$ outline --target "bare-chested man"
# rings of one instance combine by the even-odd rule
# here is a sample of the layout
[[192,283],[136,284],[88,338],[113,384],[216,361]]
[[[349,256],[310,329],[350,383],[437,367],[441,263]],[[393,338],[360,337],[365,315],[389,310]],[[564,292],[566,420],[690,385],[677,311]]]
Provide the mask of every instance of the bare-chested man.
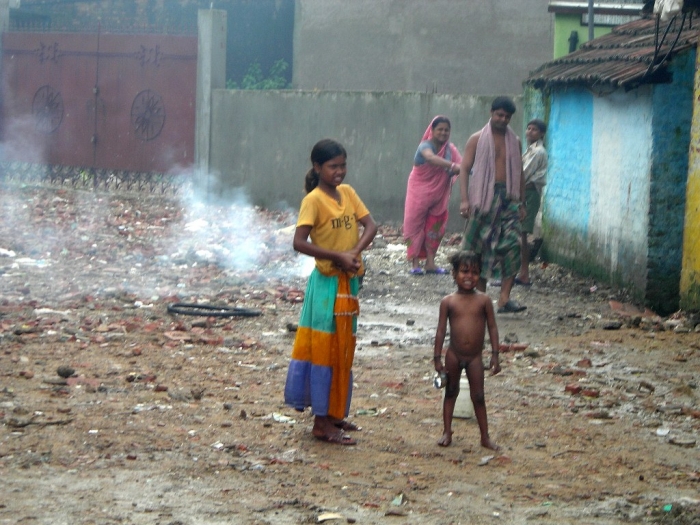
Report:
[[[453,431],[451,427],[456,400],[459,393],[459,385],[462,370],[466,370],[474,411],[480,430],[482,446],[494,450],[500,449],[489,437],[484,391],[484,367],[482,355],[486,329],[488,327],[492,350],[490,366],[492,376],[500,372],[499,355],[499,337],[493,308],[490,298],[476,288],[480,278],[481,268],[480,257],[474,253],[461,251],[451,256],[452,274],[457,286],[457,291],[443,298],[440,303],[439,316],[434,345],[434,366],[438,373],[446,372],[447,382],[443,406],[444,432],[438,443],[441,447],[451,445]],[[442,353],[448,322],[450,330],[450,341],[445,354],[445,365],[442,364]]]
[[487,280],[499,269],[502,281],[497,313],[511,313],[523,311],[527,308],[510,299],[510,295],[516,275],[520,268],[521,223],[526,216],[525,203],[525,187],[523,175],[520,140],[508,125],[516,107],[509,97],[497,97],[491,105],[491,118],[484,128],[470,137],[466,144],[459,176],[461,198],[460,214],[467,219],[462,246],[464,250],[476,252],[482,256],[482,271],[477,289],[485,292]]

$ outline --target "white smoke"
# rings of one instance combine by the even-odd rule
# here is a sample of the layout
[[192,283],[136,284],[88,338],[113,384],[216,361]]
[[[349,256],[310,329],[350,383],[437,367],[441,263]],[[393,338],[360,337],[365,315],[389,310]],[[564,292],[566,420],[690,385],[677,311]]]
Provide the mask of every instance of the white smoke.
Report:
[[[48,185],[26,186],[15,180],[3,183],[0,192],[0,298],[59,298],[79,294],[101,295],[125,292],[136,294],[146,301],[173,295],[211,295],[228,286],[261,282],[270,279],[291,282],[308,276],[313,266],[313,258],[294,253],[292,246],[296,210],[266,210],[252,205],[244,191],[231,192],[225,200],[203,191],[202,178],[191,176],[194,183],[174,197],[145,194],[108,193],[69,189]],[[185,171],[178,176],[189,176]]]

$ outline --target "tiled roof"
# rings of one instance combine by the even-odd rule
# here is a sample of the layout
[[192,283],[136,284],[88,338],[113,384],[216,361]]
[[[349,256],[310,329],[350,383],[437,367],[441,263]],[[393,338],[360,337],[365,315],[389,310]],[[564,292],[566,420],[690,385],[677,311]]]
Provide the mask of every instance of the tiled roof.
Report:
[[556,85],[580,85],[607,90],[621,87],[632,88],[642,84],[668,82],[670,79],[666,67],[674,55],[697,45],[700,24],[689,15],[684,18],[680,15],[669,22],[659,22],[657,31],[657,22],[655,17],[642,19],[615,27],[609,34],[587,42],[574,52],[543,65],[529,75],[524,83],[539,89],[547,88]]

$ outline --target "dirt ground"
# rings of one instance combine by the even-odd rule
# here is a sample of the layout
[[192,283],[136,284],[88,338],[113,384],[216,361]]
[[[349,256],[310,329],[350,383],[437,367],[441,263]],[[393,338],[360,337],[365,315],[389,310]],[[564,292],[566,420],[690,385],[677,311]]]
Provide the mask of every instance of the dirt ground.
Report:
[[[433,388],[432,348],[439,298],[455,289],[450,276],[409,277],[398,232],[385,225],[366,256],[368,271],[362,291],[351,420],[363,427],[355,447],[330,445],[311,438],[312,414],[294,412],[283,404],[283,386],[310,261],[291,251],[293,213],[238,206],[205,205],[184,198],[98,194],[45,187],[2,187],[0,201],[0,523],[43,524],[289,524],[308,523],[487,524],[498,523],[607,524],[630,523],[700,524],[700,336],[697,317],[681,312],[665,319],[634,308],[625,294],[538,260],[531,267],[533,287],[515,287],[514,296],[529,308],[523,313],[498,315],[503,372],[486,380],[486,397],[491,436],[503,449],[496,453],[480,447],[475,419],[455,419],[453,446],[440,448],[442,391]],[[171,313],[167,307],[177,303],[225,306],[230,317]],[[437,262],[445,264],[459,237],[447,237]],[[498,288],[487,289],[495,300]]]

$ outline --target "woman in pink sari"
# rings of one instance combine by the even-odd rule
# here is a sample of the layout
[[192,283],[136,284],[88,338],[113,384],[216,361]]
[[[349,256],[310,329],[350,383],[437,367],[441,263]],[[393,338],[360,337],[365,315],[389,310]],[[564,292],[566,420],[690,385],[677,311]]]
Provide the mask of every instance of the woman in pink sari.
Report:
[[[461,156],[457,148],[449,140],[452,125],[446,116],[436,116],[426,130],[415,154],[413,168],[409,176],[405,204],[403,234],[407,244],[407,256],[412,265],[411,275],[421,275],[425,273],[446,274],[448,271],[435,265],[435,256],[443,236],[448,218],[448,208],[451,188],[460,170]],[[424,270],[420,265],[421,258],[426,260]]]

